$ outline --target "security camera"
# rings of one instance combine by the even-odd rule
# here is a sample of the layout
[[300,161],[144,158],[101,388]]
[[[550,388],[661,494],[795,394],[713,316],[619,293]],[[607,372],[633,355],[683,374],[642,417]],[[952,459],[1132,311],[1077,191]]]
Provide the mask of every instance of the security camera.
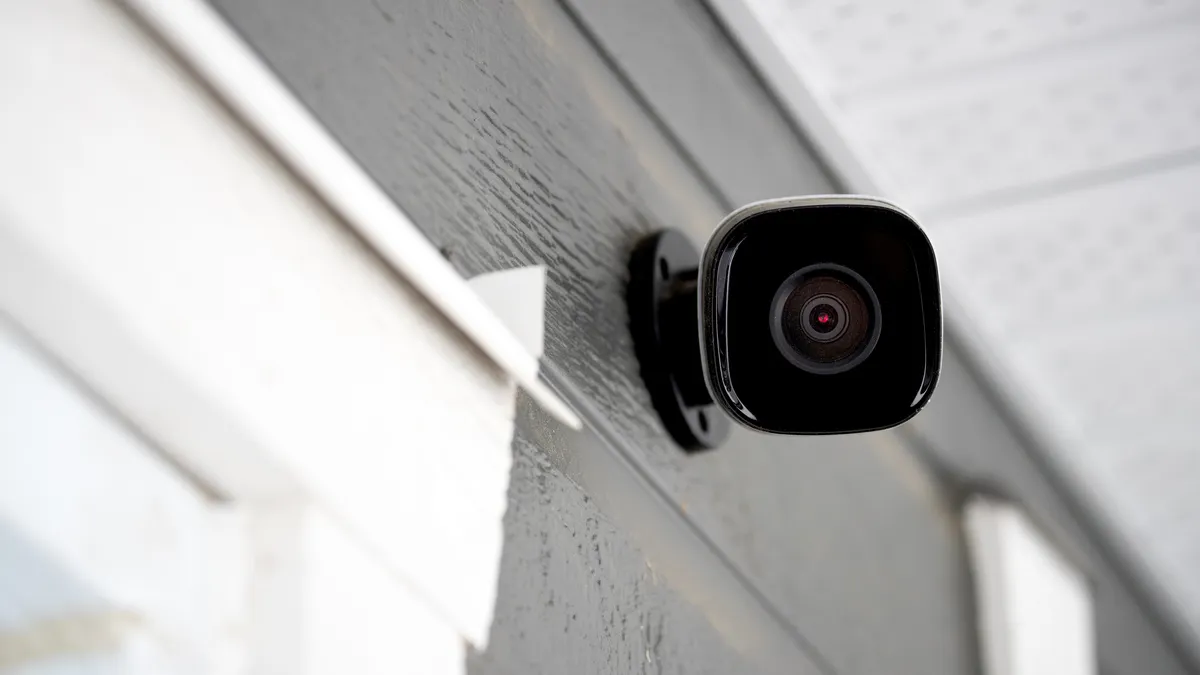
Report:
[[875,198],[845,195],[790,198],[758,202],[738,209],[719,223],[700,256],[684,235],[669,229],[650,236],[636,247],[631,258],[628,297],[631,328],[643,378],[666,429],[688,451],[716,447],[728,433],[728,419],[763,432],[781,434],[843,434],[886,429],[912,418],[928,402],[938,378],[941,358],[942,312],[936,259],[930,241],[913,218],[894,204]]

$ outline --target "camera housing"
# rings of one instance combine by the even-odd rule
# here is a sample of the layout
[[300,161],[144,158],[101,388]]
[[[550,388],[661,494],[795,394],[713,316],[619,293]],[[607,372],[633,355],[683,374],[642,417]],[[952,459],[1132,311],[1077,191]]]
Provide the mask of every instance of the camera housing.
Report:
[[734,211],[717,228],[704,250],[699,269],[699,313],[705,375],[713,400],[736,421],[764,432],[792,434],[854,433],[889,428],[913,417],[930,398],[940,371],[942,340],[942,310],[936,258],[930,241],[913,218],[888,201],[860,196],[822,196],[762,201]]
[[840,195],[779,199],[750,204],[730,214],[717,227],[699,258],[683,236],[668,230],[648,238],[633,253],[629,291],[630,318],[643,376],[666,428],[687,449],[715,447],[728,431],[721,411],[744,426],[776,434],[842,434],[886,429],[912,418],[930,398],[939,376],[942,346],[942,308],[936,259],[931,243],[914,219],[893,203],[869,197]]

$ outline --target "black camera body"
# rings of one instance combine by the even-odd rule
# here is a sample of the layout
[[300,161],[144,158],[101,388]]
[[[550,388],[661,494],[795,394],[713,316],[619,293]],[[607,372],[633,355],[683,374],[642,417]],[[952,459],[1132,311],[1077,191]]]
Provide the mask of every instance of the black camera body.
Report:
[[710,392],[717,404],[740,423],[766,432],[796,434],[848,433],[885,429],[912,418],[929,399],[938,378],[941,358],[942,314],[936,259],[930,241],[912,217],[891,203],[857,195],[784,199],[755,203],[735,211],[719,225],[704,250],[699,269],[699,315],[704,367]]
[[[930,241],[913,218],[890,202],[867,197],[838,195],[781,199],[755,203],[734,211],[719,224],[692,269],[687,263],[682,236],[656,237],[653,245],[640,247],[631,266],[631,323],[648,387],[666,427],[685,448],[713,447],[725,433],[714,406],[744,426],[776,434],[830,434],[862,432],[889,428],[912,418],[930,398],[939,376],[942,345],[942,309],[936,258]],[[646,290],[644,269],[657,274],[655,290]],[[695,301],[698,313],[679,310]],[[650,303],[663,310],[646,316]]]

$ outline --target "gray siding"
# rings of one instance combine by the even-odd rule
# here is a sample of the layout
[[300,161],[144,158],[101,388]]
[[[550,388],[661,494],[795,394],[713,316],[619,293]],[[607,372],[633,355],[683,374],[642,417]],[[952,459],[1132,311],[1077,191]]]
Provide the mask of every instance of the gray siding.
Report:
[[[721,450],[688,458],[666,439],[637,376],[623,302],[626,256],[638,237],[659,227],[679,227],[700,240],[734,202],[771,195],[828,191],[832,182],[703,7],[692,2],[647,2],[638,18],[649,28],[660,22],[664,49],[605,43],[620,17],[547,0],[215,0],[219,9],[464,274],[534,263],[549,265],[545,365],[550,382],[583,411],[587,431],[571,434],[521,407],[499,599],[490,649],[469,663],[473,673],[800,672],[974,673],[973,620],[954,492],[903,436],[892,433],[836,439],[770,438],[737,429]],[[657,34],[644,29],[631,40],[639,45]]]

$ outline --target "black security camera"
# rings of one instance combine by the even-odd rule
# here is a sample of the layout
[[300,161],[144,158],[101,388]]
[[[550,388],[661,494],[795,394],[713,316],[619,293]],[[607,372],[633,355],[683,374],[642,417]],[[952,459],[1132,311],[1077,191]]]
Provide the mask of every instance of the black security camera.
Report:
[[939,375],[942,339],[942,312],[936,260],[930,241],[912,217],[890,202],[861,196],[822,196],[772,200],[748,205],[730,214],[715,230],[700,257],[680,232],[662,231],[646,239],[634,250],[628,294],[631,327],[642,371],[653,402],[670,434],[687,450],[704,449],[718,445],[728,432],[727,416],[758,431],[782,434],[841,434],[886,429],[912,418],[929,399]]

